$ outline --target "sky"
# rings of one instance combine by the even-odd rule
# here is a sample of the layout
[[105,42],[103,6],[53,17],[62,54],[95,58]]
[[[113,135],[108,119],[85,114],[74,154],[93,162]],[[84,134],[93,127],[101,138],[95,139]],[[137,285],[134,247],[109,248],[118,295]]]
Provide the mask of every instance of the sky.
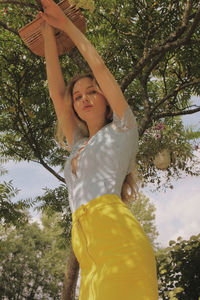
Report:
[[[200,219],[199,215],[200,207],[200,177],[192,177],[188,176],[173,183],[173,189],[168,189],[166,192],[162,191],[157,191],[151,192],[148,187],[142,190],[150,199],[156,208],[156,225],[159,233],[158,242],[162,247],[167,247],[170,240],[175,240],[180,236],[187,240],[192,235],[200,234]],[[17,198],[23,199],[44,194],[43,187],[53,188],[59,186],[59,181],[43,167],[36,163],[30,163],[24,162],[18,163],[10,162],[4,166],[8,170],[8,174],[3,176],[1,180],[6,181],[13,180],[13,186],[21,190]],[[184,126],[195,125],[196,129],[200,128],[200,113],[196,113],[195,115],[183,116]],[[31,212],[34,220],[39,220],[39,214],[35,212]],[[200,158],[200,152],[195,150],[195,154]]]

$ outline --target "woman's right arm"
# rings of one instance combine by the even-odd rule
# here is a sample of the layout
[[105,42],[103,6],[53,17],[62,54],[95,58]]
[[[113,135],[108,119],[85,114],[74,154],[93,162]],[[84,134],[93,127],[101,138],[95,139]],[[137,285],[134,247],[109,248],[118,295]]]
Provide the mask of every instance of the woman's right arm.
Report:
[[67,103],[65,99],[66,95],[66,89],[64,80],[59,62],[58,52],[54,33],[54,29],[46,22],[44,22],[42,30],[44,39],[44,43],[46,63],[47,76],[50,95],[53,102],[58,121],[62,118],[62,114],[64,113],[66,114],[65,119],[66,119],[65,126],[63,129],[65,135],[68,143],[71,146],[73,142],[73,132],[77,126],[73,109],[71,103]]

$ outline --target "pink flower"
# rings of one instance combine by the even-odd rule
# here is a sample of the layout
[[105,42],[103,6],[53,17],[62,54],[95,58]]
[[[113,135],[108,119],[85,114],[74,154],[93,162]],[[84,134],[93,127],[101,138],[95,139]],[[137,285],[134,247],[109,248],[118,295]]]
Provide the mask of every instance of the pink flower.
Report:
[[145,130],[144,134],[147,135],[149,134],[149,130],[147,130],[149,129]]
[[160,130],[160,131],[164,129],[165,129],[166,126],[162,123],[161,122],[159,123],[151,129],[156,130]]
[[156,140],[160,138],[161,138],[161,134],[158,133],[154,135],[154,137]]

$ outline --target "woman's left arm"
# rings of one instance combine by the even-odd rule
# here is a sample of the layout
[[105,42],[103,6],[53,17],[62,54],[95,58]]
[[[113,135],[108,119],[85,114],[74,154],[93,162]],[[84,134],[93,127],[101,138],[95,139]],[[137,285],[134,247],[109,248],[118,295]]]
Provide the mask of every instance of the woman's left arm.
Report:
[[53,0],[41,0],[44,8],[44,13],[40,13],[43,19],[49,23],[49,24],[62,30],[69,36],[87,62],[91,69],[101,89],[113,111],[122,119],[124,112],[128,105],[118,84],[115,79],[94,47],[80,30],[72,23],[70,19],[66,17],[60,8],[57,6]]

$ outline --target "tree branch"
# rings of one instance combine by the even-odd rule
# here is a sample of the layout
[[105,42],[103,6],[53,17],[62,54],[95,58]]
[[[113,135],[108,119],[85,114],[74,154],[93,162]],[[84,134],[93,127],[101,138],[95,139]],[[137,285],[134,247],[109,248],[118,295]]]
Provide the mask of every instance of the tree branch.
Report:
[[79,266],[79,264],[74,254],[72,247],[71,248],[70,253],[68,259],[67,268],[65,273],[63,289],[61,297],[61,300],[74,300],[75,298],[75,293],[78,276]]
[[172,7],[172,3],[170,2],[168,6],[167,13],[165,13],[165,15],[163,17],[161,22],[156,25],[153,29],[152,31],[151,29],[151,37],[153,37],[156,33],[156,32],[162,28],[163,24],[165,24],[166,21],[169,16],[169,14],[171,11]]
[[145,80],[146,78],[145,79],[141,77],[140,80],[140,81],[142,88],[142,95],[144,102],[144,110],[146,118],[148,118],[148,117],[150,113],[150,106],[149,99],[147,91],[147,81]]
[[40,0],[35,0],[37,3],[38,8],[37,9],[41,11],[43,11],[43,7]]
[[8,27],[7,24],[6,24],[0,20],[0,26],[9,31],[19,36],[18,31],[11,27]]
[[194,18],[194,20],[190,27],[188,31],[188,35],[187,40],[189,40],[194,32],[196,28],[200,21],[200,4],[197,11],[197,12]]
[[8,1],[0,1],[0,5],[3,4],[8,4],[19,5],[28,7],[37,9],[38,11],[38,7],[37,5],[26,2],[18,1],[10,0],[6,0]]
[[156,59],[152,60],[149,66],[145,72],[144,80],[146,80],[147,82],[149,75],[150,77],[150,75],[152,71],[159,63],[161,59],[164,55],[162,52],[161,54],[154,58]]
[[183,111],[175,112],[164,112],[156,115],[154,119],[155,120],[165,117],[170,117],[184,115],[193,114],[199,112],[200,112],[200,107],[197,108],[192,110]]
[[[117,21],[116,23],[112,23],[109,18],[104,15],[104,14],[98,12],[98,15],[102,18],[103,18],[109,23],[110,23],[111,26],[115,31],[127,36],[135,37],[136,35],[134,33],[130,32],[125,32],[116,27]],[[113,14],[115,17],[117,16]]]
[[28,129],[27,131],[24,127],[24,125],[20,117],[19,116],[19,121],[25,137],[28,143],[34,154],[38,159],[40,164],[42,165],[52,174],[59,180],[64,183],[65,183],[65,179],[62,177],[56,172],[46,163],[42,157],[39,146],[37,140],[36,140],[31,127],[24,113],[23,107],[22,106],[20,102],[20,97],[18,94],[18,107],[19,111],[23,117],[23,118],[26,123]]
[[49,168],[49,164],[48,166],[47,164],[40,156],[39,161],[39,163],[52,174],[60,181],[64,183],[66,183],[64,178],[61,176],[50,167]]
[[200,79],[199,81],[195,81],[188,83],[183,84],[181,85],[171,93],[167,95],[156,104],[151,111],[147,114],[145,114],[145,116],[142,121],[139,127],[139,136],[143,136],[142,135],[152,121],[153,120],[157,120],[164,117],[170,116],[174,116],[183,115],[192,114],[196,112],[200,111],[200,109],[199,107],[195,109],[187,111],[171,112],[166,112],[158,114],[154,114],[157,108],[166,101],[172,97],[175,97],[179,91],[180,91],[186,88],[195,84],[200,84]]
[[82,60],[80,56],[77,52],[76,48],[73,48],[68,54],[68,55],[70,58],[79,68],[81,70],[89,71],[90,70],[88,64]]
[[171,98],[177,95],[179,91],[183,90],[184,89],[193,85],[200,84],[200,80],[197,80],[187,83],[182,84],[177,87],[174,91],[167,95],[156,104],[151,111],[151,114],[152,116],[159,107],[160,106],[166,101]]
[[168,38],[161,43],[162,44],[167,44],[167,43],[175,41],[179,37],[186,31],[189,20],[189,14],[191,10],[192,6],[192,4],[193,0],[188,0],[186,6],[184,13],[183,18],[181,25],[181,26],[178,27],[176,31],[170,34]]
[[[153,58],[161,53],[164,55],[168,50],[170,50],[178,48],[183,45],[186,44],[193,34],[196,27],[200,21],[200,5],[192,23],[189,28],[185,37],[178,39],[178,36],[182,35],[186,30],[185,25],[186,20],[185,19],[188,13],[185,12],[184,16],[184,22],[182,22],[182,26],[181,26],[165,40],[159,45],[154,46],[146,55],[146,57],[143,56],[138,62],[135,67],[134,71],[130,72],[123,80],[121,86],[122,91],[124,91],[127,87],[141,71]],[[186,10],[186,11],[189,9],[187,5]],[[177,40],[174,40],[176,36]]]

